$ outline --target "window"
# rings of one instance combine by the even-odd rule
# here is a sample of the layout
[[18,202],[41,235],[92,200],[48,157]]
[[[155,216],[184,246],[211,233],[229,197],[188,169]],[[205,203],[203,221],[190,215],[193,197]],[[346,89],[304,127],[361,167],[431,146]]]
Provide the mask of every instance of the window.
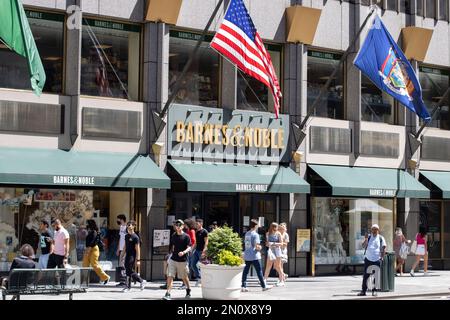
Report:
[[[440,69],[428,67],[419,67],[419,80],[422,90],[422,94],[424,102],[430,114],[430,115],[450,84],[450,70]],[[434,117],[432,122],[428,125],[446,130],[450,130],[449,103],[449,96],[446,101],[447,101],[437,114]]]
[[393,250],[393,215],[394,209],[393,200],[389,199],[352,199],[330,198],[313,198],[312,204],[313,216],[313,233],[315,246],[315,264],[334,264],[338,265],[355,264],[364,264],[364,249],[362,245],[365,236],[368,232],[373,224],[378,224],[386,241],[388,252]]
[[393,11],[397,10],[397,2],[399,1],[395,0],[388,0],[387,3],[386,8],[387,6],[387,10],[393,10]]
[[[420,201],[420,222],[419,229],[422,225],[427,231],[427,239],[428,251],[429,259],[441,259],[441,248],[442,244],[441,237],[442,233],[441,214],[441,202],[425,201]],[[413,234],[408,236],[414,240],[415,234]]]
[[435,1],[437,0],[425,0],[426,8],[425,13],[426,11],[426,17],[429,18],[435,18]]
[[381,122],[385,123],[394,124],[394,117],[393,98],[380,89],[368,78],[365,75],[361,74],[361,104],[362,120],[366,121],[377,122]]
[[[261,82],[249,76],[238,70],[237,75],[237,105],[239,109],[263,111],[274,112],[274,102],[271,90]],[[281,63],[282,47],[275,45],[266,45],[266,51],[270,54],[277,77],[281,87]],[[280,99],[280,105],[282,102]]]
[[[25,10],[43,65],[46,75],[46,82],[43,91],[50,93],[62,93],[63,72],[64,40],[64,16],[56,14]],[[7,48],[1,41],[0,44],[0,87],[6,88],[23,89],[27,89],[31,90],[31,86],[27,60],[21,56]]]
[[[219,56],[214,50],[209,47],[209,43],[213,38],[209,35],[201,45],[187,73],[182,81],[182,85],[173,102],[180,103],[206,106],[209,107],[218,107],[219,87]],[[191,53],[201,35],[183,31],[176,31],[172,30],[170,33],[169,58],[169,94],[171,94],[174,85],[188,60]]]
[[411,1],[409,0],[401,0],[400,3],[400,12],[404,13],[411,14]]
[[[336,66],[338,65],[341,55],[338,54],[308,50],[307,77],[307,98],[308,112],[310,112],[313,104],[321,89],[331,75]],[[343,64],[341,64],[340,68],[328,89],[328,93],[324,95],[317,105],[313,114],[316,116],[337,119],[344,119],[343,88]]]
[[439,19],[442,20],[448,20],[448,0],[439,0]]
[[82,42],[81,77],[81,94],[87,95],[119,98],[133,100],[135,101],[139,99],[140,41],[141,26],[108,21],[88,19],[83,19]]

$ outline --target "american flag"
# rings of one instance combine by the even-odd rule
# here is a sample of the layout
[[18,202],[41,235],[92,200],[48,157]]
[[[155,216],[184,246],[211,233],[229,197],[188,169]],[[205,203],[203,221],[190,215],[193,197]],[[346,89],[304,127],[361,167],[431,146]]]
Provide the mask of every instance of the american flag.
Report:
[[231,0],[227,11],[220,27],[213,39],[210,46],[228,59],[244,72],[265,84],[272,92],[274,103],[274,107],[276,118],[278,118],[280,105],[280,99],[282,96],[278,80],[270,56],[266,50],[262,40],[256,29],[246,8],[242,0]]

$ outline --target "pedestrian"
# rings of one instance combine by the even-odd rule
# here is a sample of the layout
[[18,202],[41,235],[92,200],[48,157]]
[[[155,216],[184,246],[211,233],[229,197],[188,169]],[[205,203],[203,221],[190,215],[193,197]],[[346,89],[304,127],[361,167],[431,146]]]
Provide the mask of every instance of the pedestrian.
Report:
[[[284,264],[288,262],[288,252],[289,236],[287,232],[287,226],[285,222],[281,223],[280,222],[279,229],[281,236],[282,241],[281,252],[282,253],[281,258],[281,270],[284,272]],[[286,279],[288,276],[288,274],[284,273],[284,278]]]
[[408,242],[402,232],[402,229],[398,226],[395,231],[395,237],[393,242],[393,246],[396,256],[396,275],[404,276],[403,275],[403,266],[406,260],[407,255],[407,251],[405,251]]
[[118,258],[118,267],[119,273],[121,276],[117,285],[118,286],[125,286],[126,284],[124,280],[124,277],[126,280],[125,265],[125,237],[127,234],[126,216],[123,214],[119,214],[117,217],[117,221],[116,221],[119,226],[119,242],[116,254]]
[[281,268],[281,257],[282,253],[281,248],[283,242],[282,241],[281,235],[278,229],[278,224],[274,222],[270,226],[268,231],[266,234],[266,246],[268,247],[267,252],[267,259],[265,272],[264,277],[267,282],[267,280],[270,272],[273,266],[278,274],[279,279],[275,286],[285,286],[285,279],[283,270]]
[[244,239],[244,255],[245,267],[243,271],[242,278],[242,285],[241,292],[248,292],[247,285],[247,277],[252,264],[256,271],[256,273],[263,291],[270,289],[273,286],[267,285],[262,273],[261,258],[261,250],[260,239],[259,235],[256,231],[258,227],[258,222],[255,218],[250,221],[250,230],[246,232]]
[[[33,283],[34,279],[32,274],[30,272],[29,277],[20,277],[20,276],[16,279],[11,276],[11,271],[15,269],[36,269],[36,263],[32,260],[35,258],[34,251],[33,247],[28,244],[24,244],[20,249],[21,256],[14,258],[10,268],[10,274],[7,279],[0,280],[2,289],[8,287],[8,282],[14,283],[15,286],[20,286],[26,287],[28,283]],[[15,300],[18,296],[14,295],[11,300]]]
[[196,286],[200,285],[201,277],[200,271],[197,265],[200,260],[205,256],[208,243],[208,234],[207,230],[203,228],[203,219],[196,219],[196,232],[195,236],[197,241],[192,245],[193,254],[191,260],[191,269],[193,270],[196,281],[197,279]]
[[68,258],[70,250],[69,242],[70,238],[68,231],[62,226],[60,219],[56,219],[52,221],[52,226],[55,230],[53,240],[54,248],[53,253],[49,256],[48,267],[49,269],[54,268],[65,268],[66,264],[68,264]]
[[[194,246],[196,242],[196,230],[195,221],[192,219],[185,219],[184,222],[184,231],[189,237],[191,241],[191,246]],[[189,279],[193,279],[194,275],[194,271],[191,269],[192,255],[192,251],[187,255],[187,259],[189,270]],[[186,288],[182,286],[180,289],[184,289]]]
[[416,234],[416,238],[417,245],[415,253],[416,260],[411,268],[410,274],[411,276],[415,276],[414,272],[417,265],[418,266],[422,258],[424,261],[424,275],[425,277],[428,273],[428,253],[427,236],[427,232],[425,227],[424,226],[420,226],[419,231],[420,232]]
[[[163,262],[164,275],[166,280],[165,284],[161,285],[160,288],[166,290],[167,288],[168,267],[168,264],[171,257],[172,253],[168,252],[170,253],[166,254]],[[172,237],[175,233],[176,235],[175,221],[173,221],[172,226],[171,234],[169,242],[169,251],[172,246]],[[181,285],[184,286],[184,285],[185,284]]]
[[218,225],[217,221],[213,221],[209,227],[209,229],[210,231],[208,232],[211,232],[218,228]]
[[386,242],[383,236],[381,236],[379,227],[377,224],[373,224],[371,228],[371,236],[367,232],[362,246],[365,248],[364,271],[363,277],[362,288],[361,292],[358,293],[358,296],[365,296],[367,289],[367,281],[370,276],[367,272],[369,266],[375,265],[381,268],[381,262],[384,258],[385,253],[386,249]]
[[168,266],[167,289],[165,296],[162,298],[165,300],[170,300],[171,298],[170,292],[172,288],[173,279],[178,276],[184,283],[186,287],[186,298],[190,298],[191,291],[189,281],[189,268],[187,262],[187,255],[191,250],[191,241],[188,235],[183,232],[183,227],[184,223],[183,220],[178,220],[175,222],[176,234],[172,235],[170,252],[172,253],[170,260],[169,258]]
[[41,250],[41,253],[39,257],[38,266],[39,269],[46,269],[48,265],[49,256],[53,251],[53,243],[52,245],[53,240],[48,230],[49,226],[49,222],[47,220],[43,219],[44,220],[41,220],[39,229],[40,231],[40,235],[39,246]]
[[127,222],[127,234],[125,237],[125,249],[124,247],[125,255],[125,266],[127,279],[126,280],[126,286],[123,290],[123,292],[129,292],[131,288],[131,282],[132,278],[135,282],[139,282],[141,291],[145,289],[146,281],[142,279],[138,273],[136,273],[136,269],[140,267],[140,239],[135,232],[136,223],[133,219]]
[[95,220],[89,219],[91,220],[87,220],[87,228],[88,234],[86,238],[86,246],[85,244],[86,250],[83,259],[83,267],[92,267],[95,272],[100,279],[101,282],[106,285],[111,277],[106,274],[99,264],[98,260],[100,255],[99,244],[101,237],[97,226]]

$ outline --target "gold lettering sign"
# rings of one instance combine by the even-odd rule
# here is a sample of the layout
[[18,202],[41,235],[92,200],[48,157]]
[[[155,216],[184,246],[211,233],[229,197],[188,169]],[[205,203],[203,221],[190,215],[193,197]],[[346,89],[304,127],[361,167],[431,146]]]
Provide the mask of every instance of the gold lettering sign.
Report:
[[242,129],[241,125],[235,125],[233,128],[228,125],[213,124],[197,122],[193,123],[189,122],[185,124],[183,121],[176,121],[176,141],[180,143],[187,142],[192,143],[211,144],[227,146],[231,144],[232,146],[280,149],[284,149],[284,130],[281,128],[275,129],[246,127]]

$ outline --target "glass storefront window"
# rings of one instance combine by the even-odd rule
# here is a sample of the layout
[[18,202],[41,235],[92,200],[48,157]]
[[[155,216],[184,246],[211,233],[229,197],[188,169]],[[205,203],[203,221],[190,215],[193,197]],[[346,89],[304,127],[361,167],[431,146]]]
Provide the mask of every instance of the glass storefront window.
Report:
[[[450,70],[421,66],[419,69],[419,80],[422,90],[423,100],[430,114],[430,115],[437,104],[449,86],[450,84]],[[450,130],[449,99],[447,96],[447,102],[434,117],[432,122],[428,124],[428,126],[435,127],[446,130]]]
[[423,16],[423,1],[425,0],[416,0],[416,15],[421,16]]
[[[219,54],[209,47],[209,43],[213,38],[208,35],[205,40],[201,45],[187,73],[182,81],[182,85],[177,95],[174,100],[175,103],[198,105],[210,107],[218,107],[219,87]],[[189,32],[172,30],[170,33],[169,56],[169,95],[171,94],[174,84],[178,78],[187,62],[192,51],[201,35]]]
[[115,22],[90,19],[83,19],[81,70],[81,94],[86,95],[119,98],[137,101],[139,99],[140,57],[140,42],[141,26],[126,24]]
[[[62,93],[63,69],[64,43],[64,15],[25,10],[33,36],[43,64],[46,75],[46,82],[43,91],[49,93]],[[4,44],[0,40],[0,87],[7,88],[31,90],[31,86],[27,60],[11,50]]]
[[397,10],[397,0],[390,0],[392,1],[387,1],[387,10]]
[[394,124],[393,99],[392,97],[381,90],[368,78],[365,75],[361,74],[361,100],[362,116],[362,120],[366,121],[375,122],[381,122],[390,124]]
[[[419,227],[422,226],[427,230],[427,238],[429,259],[441,259],[441,234],[442,230],[441,225],[441,202],[437,201],[420,201],[420,220]],[[410,236],[414,237],[416,234]],[[415,238],[411,239],[414,240]]]
[[439,0],[439,19],[442,20],[448,20],[448,9],[449,1],[447,0]]
[[400,3],[400,12],[407,13],[407,14],[411,14],[411,4],[410,0],[401,0]]
[[[273,96],[269,88],[259,81],[249,76],[238,70],[237,75],[237,105],[238,109],[263,111],[274,113],[274,105]],[[282,46],[266,44],[266,51],[270,54],[275,71],[281,88],[282,83],[281,74],[281,68]],[[280,104],[283,102],[280,99]]]
[[437,0],[425,0],[426,8],[426,17],[429,18],[435,18],[435,1]]
[[[341,55],[337,54],[308,50],[307,77],[307,98],[308,112],[311,112],[311,107],[319,93],[322,87],[326,82],[339,62]],[[319,102],[313,115],[315,116],[336,119],[344,119],[344,114],[343,93],[344,95],[343,85],[344,71],[342,64],[336,76],[332,81],[327,93]]]
[[364,258],[364,249],[362,245],[365,235],[375,223],[380,226],[381,234],[385,239],[387,244],[387,251],[393,251],[393,212],[394,202],[390,199],[353,199],[331,198],[313,198],[312,204],[313,218],[314,252],[316,265],[328,265],[332,264],[341,265],[348,265],[363,264]]
[[102,235],[105,246],[105,251],[101,252],[100,260],[108,260],[117,266],[117,258],[116,253],[119,240],[119,228],[116,222],[117,215],[123,214],[130,220],[131,200],[131,194],[127,191],[75,190],[53,189],[30,189],[0,188],[0,271],[8,271],[10,263],[16,255],[21,245],[28,243],[35,249],[36,257],[40,256],[39,241],[39,224],[42,219],[49,221],[53,218],[59,218],[70,235],[70,247],[69,264],[81,266],[84,252],[87,233],[85,226],[88,219],[95,219]]

